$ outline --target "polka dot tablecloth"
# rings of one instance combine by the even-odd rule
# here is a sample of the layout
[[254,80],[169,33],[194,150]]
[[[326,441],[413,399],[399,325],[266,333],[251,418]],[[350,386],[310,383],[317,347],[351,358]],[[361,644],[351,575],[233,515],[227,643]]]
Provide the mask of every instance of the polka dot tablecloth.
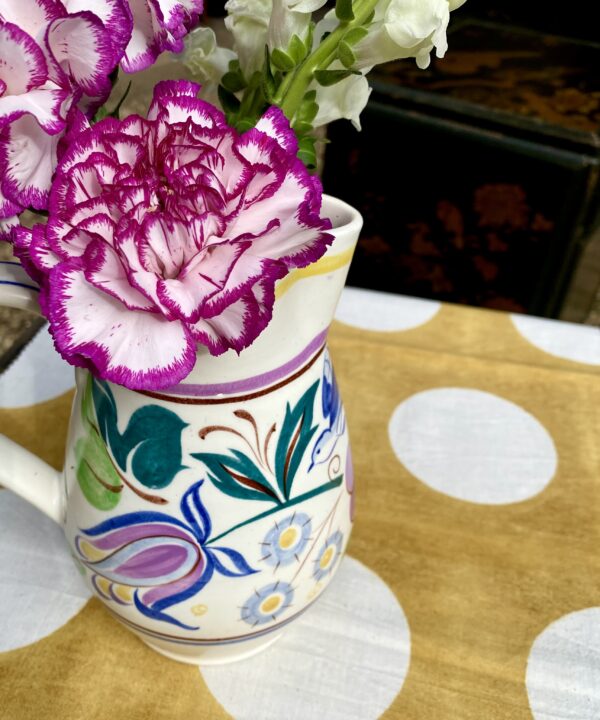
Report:
[[[378,718],[453,720],[599,720],[600,709],[600,330],[347,288],[330,334],[330,346],[345,401],[353,446],[357,493],[355,526],[347,557],[323,598],[263,654],[234,665],[199,669],[171,662],[154,653],[110,618],[97,600],[91,598],[71,560],[59,528],[6,490],[0,493],[0,716],[5,719],[129,718],[133,719],[366,720]],[[72,371],[57,358],[44,330],[0,378],[0,430],[58,467],[61,463],[72,392]]]

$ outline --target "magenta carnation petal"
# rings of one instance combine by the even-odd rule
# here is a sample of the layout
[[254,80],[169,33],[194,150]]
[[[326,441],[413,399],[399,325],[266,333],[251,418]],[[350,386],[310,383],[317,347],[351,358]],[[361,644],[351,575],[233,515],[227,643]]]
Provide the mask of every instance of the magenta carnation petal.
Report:
[[[245,350],[265,328],[272,318],[275,283],[294,267],[301,267],[321,257],[330,242],[329,221],[320,217],[321,187],[297,158],[288,123],[280,112],[266,113],[261,126],[240,135],[227,125],[221,112],[196,97],[199,87],[193,83],[184,81],[158,83],[148,120],[133,115],[122,122],[109,117],[89,128],[75,117],[69,127],[69,146],[60,159],[50,195],[48,223],[20,233],[14,245],[41,286],[41,304],[48,314],[57,347],[71,363],[88,367],[103,377],[136,389],[166,387],[183,379],[194,365],[196,343],[204,344],[212,354]],[[5,167],[3,193],[9,202],[15,197],[9,160],[0,153],[0,173]]]
[[119,300],[130,310],[154,310],[154,305],[130,284],[123,266],[116,252],[106,243],[101,240],[97,240],[88,246],[85,255],[86,264],[85,275],[86,279],[90,284],[114,297]]
[[[190,326],[194,336],[199,342],[206,345],[212,355],[219,355],[230,349],[240,352],[251,344],[265,328],[271,318],[272,309],[262,305],[257,298],[258,291],[251,291],[228,307],[216,317],[201,320]],[[269,299],[274,300],[274,293],[271,293]],[[261,298],[267,295],[261,293]]]
[[124,53],[133,29],[133,21],[127,3],[123,0],[65,0],[65,4],[69,13],[73,14],[88,11],[98,17],[108,32],[113,48],[115,57],[120,59]]
[[255,126],[255,130],[262,132],[275,140],[282,149],[291,154],[297,154],[298,150],[298,141],[295,133],[290,127],[289,122],[280,108],[276,106],[271,106],[259,120]]
[[[180,275],[178,279],[166,279],[159,282],[157,290],[160,301],[179,317],[191,322],[196,322],[203,313],[203,309],[210,299],[223,290],[226,286],[229,278],[249,244],[220,243],[209,248],[202,255],[197,262],[190,265]],[[243,294],[243,288],[239,288],[238,296]],[[244,280],[252,281],[244,275]],[[209,311],[209,315],[215,314]]]
[[119,59],[114,50],[110,35],[100,20],[90,12],[84,11],[53,21],[48,30],[46,40],[49,49],[55,60],[61,67],[86,94],[93,96],[107,96],[110,91],[110,83],[108,75],[117,63]]
[[154,5],[148,0],[127,0],[132,19],[133,27],[131,37],[127,46],[125,54],[121,60],[121,66],[126,73],[133,73],[145,69],[155,61],[161,50],[161,29]]
[[195,361],[195,347],[187,331],[181,323],[167,321],[158,314],[129,310],[120,302],[86,282],[82,269],[67,266],[56,267],[52,273],[52,288],[49,307],[51,329],[57,349],[70,363],[94,367],[101,377],[133,389],[166,387],[182,380],[191,370]]
[[[34,40],[20,28],[10,23],[3,23],[0,19],[0,75],[6,87],[5,93],[12,95],[21,95],[42,84],[47,80],[48,72],[47,64],[42,51]],[[0,108],[4,102],[0,100]]]
[[6,140],[0,144],[0,155],[6,163],[6,169],[2,183],[4,194],[25,206],[31,206],[37,209],[45,209],[53,171],[56,164],[57,148],[59,135],[47,135],[32,115],[24,115],[11,123],[6,132]]
[[1,15],[6,22],[16,25],[29,35],[32,38],[36,38],[40,30],[44,29],[50,21],[58,17],[62,17],[66,15],[65,8],[60,0],[2,0],[2,8]]
[[201,127],[214,128],[226,128],[226,122],[225,115],[213,105],[196,99],[202,86],[189,81],[162,81],[157,84],[154,90],[154,97],[148,113],[148,120],[156,120],[161,110],[166,113],[165,120],[170,123],[186,122],[190,119],[195,124]]
[[[13,234],[19,225],[19,219],[17,215],[11,216],[4,216],[0,215],[0,240],[12,240]],[[21,208],[17,211],[20,212]]]
[[[5,221],[20,213],[23,209],[23,207],[7,198],[2,191],[2,187],[0,182],[0,219]],[[0,174],[4,174],[5,170],[0,159]],[[13,223],[7,223],[6,228],[11,227]],[[0,239],[6,239],[1,236],[0,234]],[[6,229],[4,233],[8,233]]]

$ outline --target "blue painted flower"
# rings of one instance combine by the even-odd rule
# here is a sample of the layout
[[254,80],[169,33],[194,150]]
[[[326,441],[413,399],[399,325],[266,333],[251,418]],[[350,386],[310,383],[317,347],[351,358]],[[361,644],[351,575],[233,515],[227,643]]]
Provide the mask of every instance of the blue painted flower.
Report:
[[139,511],[113,517],[93,527],[82,531],[76,538],[76,546],[85,565],[93,572],[92,583],[102,597],[121,603],[133,602],[141,613],[155,620],[164,621],[186,629],[198,629],[183,623],[164,612],[168,608],[196,595],[211,579],[215,571],[227,577],[240,577],[255,573],[240,553],[230,548],[206,546],[212,530],[210,517],[200,498],[202,480],[188,489],[182,497],[180,506],[185,522],[164,513],[149,511]]
[[258,590],[247,600],[241,610],[241,619],[252,626],[260,625],[275,621],[290,606],[293,599],[294,591],[290,584],[281,581],[277,581]]
[[311,520],[307,514],[294,512],[292,515],[282,520],[276,521],[274,526],[269,531],[261,544],[263,549],[263,559],[267,564],[276,567],[285,566],[295,561],[299,561],[299,557],[307,545],[311,532]]
[[327,539],[321,548],[314,562],[313,577],[318,581],[329,575],[333,570],[341,554],[343,539],[343,534],[338,530]]

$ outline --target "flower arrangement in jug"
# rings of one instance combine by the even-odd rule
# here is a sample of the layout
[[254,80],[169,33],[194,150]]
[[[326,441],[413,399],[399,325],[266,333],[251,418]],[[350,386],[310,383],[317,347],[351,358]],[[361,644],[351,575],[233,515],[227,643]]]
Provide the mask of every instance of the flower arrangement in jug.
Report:
[[[412,56],[420,67],[427,67],[431,52],[444,56],[450,12],[465,0],[340,0],[328,11],[323,0],[227,0],[225,26],[230,33],[231,48],[218,47],[213,29],[201,25],[202,0],[3,0],[0,6],[0,237],[13,243],[14,252],[40,288],[40,304],[58,351],[71,364],[89,368],[95,375],[134,389],[159,389],[179,382],[193,370],[198,345],[214,355],[246,349],[267,326],[272,316],[276,282],[294,269],[316,262],[331,244],[330,222],[321,211],[322,187],[315,172],[317,128],[344,117],[360,129],[360,115],[370,94],[367,72],[376,64]],[[190,76],[157,84],[147,116],[118,117],[122,99],[110,97],[119,73],[135,73],[149,67],[163,51],[179,53]]]

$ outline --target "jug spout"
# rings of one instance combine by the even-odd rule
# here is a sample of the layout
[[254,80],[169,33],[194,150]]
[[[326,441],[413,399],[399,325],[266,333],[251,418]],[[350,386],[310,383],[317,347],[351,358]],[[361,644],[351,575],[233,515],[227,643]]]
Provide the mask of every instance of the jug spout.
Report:
[[218,357],[212,356],[204,346],[198,349],[196,366],[184,382],[172,389],[177,392],[183,388],[208,383],[214,390],[222,386],[227,393],[227,387],[241,378],[267,377],[265,370],[280,369],[282,373],[295,367],[305,358],[312,356],[324,343],[343,288],[362,224],[362,218],[359,212],[345,202],[324,195],[322,214],[331,219],[333,240],[327,251],[318,261],[303,268],[295,269],[276,284],[272,320],[251,346],[238,355],[233,349]]

